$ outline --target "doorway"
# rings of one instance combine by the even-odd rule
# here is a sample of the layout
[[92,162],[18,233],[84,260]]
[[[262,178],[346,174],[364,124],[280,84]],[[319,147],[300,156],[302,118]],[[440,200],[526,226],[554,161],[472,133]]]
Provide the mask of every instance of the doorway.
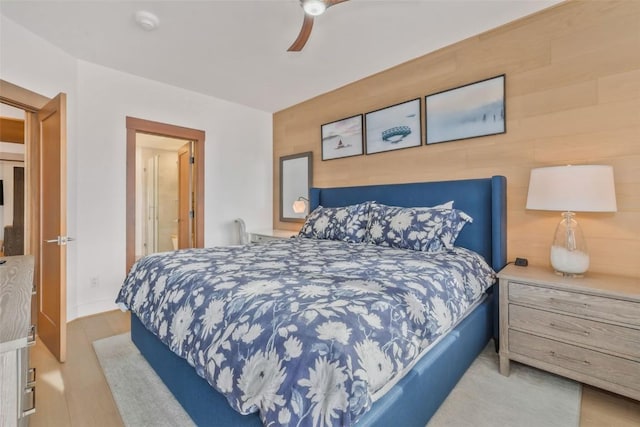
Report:
[[66,243],[74,239],[67,237],[66,208],[66,94],[60,93],[51,99],[0,79],[0,102],[25,111],[24,130],[24,195],[24,211],[17,215],[25,218],[22,229],[24,233],[23,252],[34,256],[34,297],[32,301],[32,324],[37,326],[37,336],[60,362],[65,362],[66,355]]
[[192,180],[192,169],[190,160],[193,156],[193,141],[141,133],[136,133],[136,140],[136,259],[154,253],[194,247],[195,228],[190,213],[193,209]]
[[24,255],[25,241],[30,238],[25,233],[25,192],[26,188],[25,175],[25,122],[26,114],[24,110],[0,102],[0,254],[4,256]]
[[204,246],[204,131],[197,130],[135,118],[127,117],[127,240],[126,271],[129,271],[135,260],[141,256],[156,252]]

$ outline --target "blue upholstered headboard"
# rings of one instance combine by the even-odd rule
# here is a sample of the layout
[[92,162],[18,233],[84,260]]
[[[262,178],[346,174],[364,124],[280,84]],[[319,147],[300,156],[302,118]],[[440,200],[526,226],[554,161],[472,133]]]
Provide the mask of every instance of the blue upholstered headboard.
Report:
[[470,249],[482,255],[497,272],[506,264],[506,178],[502,176],[494,176],[490,178],[402,184],[394,184],[331,188],[311,188],[310,193],[310,206],[313,211],[317,206],[332,207],[344,206],[367,201],[376,201],[387,205],[407,207],[432,206],[452,200],[456,201],[454,207],[462,210],[473,218],[473,223],[466,225],[456,241],[456,245]]

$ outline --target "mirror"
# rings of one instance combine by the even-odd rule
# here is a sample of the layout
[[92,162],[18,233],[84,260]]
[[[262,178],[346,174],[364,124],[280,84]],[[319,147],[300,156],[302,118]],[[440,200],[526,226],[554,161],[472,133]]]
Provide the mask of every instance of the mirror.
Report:
[[[309,190],[312,185],[312,151],[303,153],[280,157],[280,221],[297,222],[303,222],[309,211]],[[297,202],[295,211],[294,209],[294,202]]]

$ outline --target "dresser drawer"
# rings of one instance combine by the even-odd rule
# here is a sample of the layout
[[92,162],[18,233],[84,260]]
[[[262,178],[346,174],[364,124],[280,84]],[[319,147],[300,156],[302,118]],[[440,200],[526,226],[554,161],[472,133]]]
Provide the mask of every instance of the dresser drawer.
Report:
[[509,351],[576,372],[611,383],[616,384],[635,390],[640,391],[640,363],[576,346],[516,331],[509,330]]
[[565,291],[515,282],[509,282],[509,300],[516,303],[539,306],[543,308],[556,310],[571,314],[586,316],[593,318],[634,325],[640,325],[640,304],[635,302]]
[[510,327],[561,340],[599,348],[608,352],[614,352],[640,361],[640,329],[635,329],[549,312],[542,310],[510,304],[509,309],[509,323]]

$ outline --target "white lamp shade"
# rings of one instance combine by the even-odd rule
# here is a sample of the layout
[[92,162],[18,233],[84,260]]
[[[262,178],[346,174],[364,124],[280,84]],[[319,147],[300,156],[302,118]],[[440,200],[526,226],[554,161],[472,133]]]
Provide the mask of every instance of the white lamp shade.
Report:
[[295,200],[292,207],[294,212],[299,214],[300,213],[304,213],[306,210],[306,202],[303,200]]
[[531,170],[526,208],[536,210],[566,211],[579,212],[615,212],[617,209],[614,184],[613,167],[604,165],[575,165],[538,168]]

